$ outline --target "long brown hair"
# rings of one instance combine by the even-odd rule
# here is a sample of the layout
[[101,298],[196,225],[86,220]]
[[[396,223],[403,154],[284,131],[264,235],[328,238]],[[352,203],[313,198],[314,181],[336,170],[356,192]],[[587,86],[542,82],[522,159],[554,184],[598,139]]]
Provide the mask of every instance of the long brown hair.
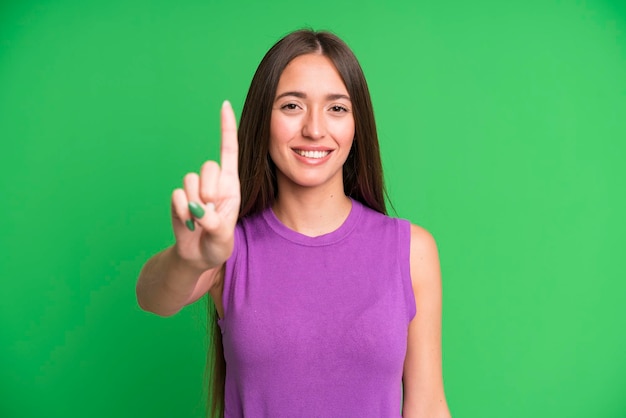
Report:
[[[241,197],[240,218],[261,211],[271,205],[276,197],[277,189],[275,167],[269,156],[270,119],[278,82],[286,66],[296,57],[307,54],[322,54],[332,61],[344,82],[351,100],[355,125],[355,136],[351,150],[343,168],[344,193],[348,196],[381,213],[386,214],[385,191],[378,139],[370,94],[363,72],[355,56],[348,46],[334,34],[325,31],[299,30],[289,34],[277,42],[266,54],[259,65],[252,80],[242,112],[238,131],[239,145],[239,174],[241,185]],[[210,416],[223,416],[225,372],[226,368],[220,332],[212,306],[208,321],[212,325],[208,363],[212,366],[210,380]]]

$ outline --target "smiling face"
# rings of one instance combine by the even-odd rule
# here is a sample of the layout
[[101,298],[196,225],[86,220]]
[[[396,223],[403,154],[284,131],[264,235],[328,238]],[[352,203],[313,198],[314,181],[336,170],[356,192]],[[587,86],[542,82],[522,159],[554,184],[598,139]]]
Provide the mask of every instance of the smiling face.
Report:
[[351,101],[345,85],[331,60],[322,54],[306,54],[293,59],[287,66],[280,77],[272,109],[270,129],[269,154],[276,167],[277,184],[280,191],[288,187],[304,188],[323,187],[334,193],[343,193],[342,168],[350,152],[355,132],[355,127]]

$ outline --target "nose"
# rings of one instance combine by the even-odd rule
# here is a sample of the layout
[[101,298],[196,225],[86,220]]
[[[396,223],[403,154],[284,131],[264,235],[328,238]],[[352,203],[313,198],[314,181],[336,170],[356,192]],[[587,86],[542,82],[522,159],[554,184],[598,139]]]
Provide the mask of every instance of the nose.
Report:
[[323,110],[310,109],[305,116],[303,125],[302,130],[302,135],[307,138],[315,140],[324,138],[326,133],[325,129],[325,123],[323,114]]

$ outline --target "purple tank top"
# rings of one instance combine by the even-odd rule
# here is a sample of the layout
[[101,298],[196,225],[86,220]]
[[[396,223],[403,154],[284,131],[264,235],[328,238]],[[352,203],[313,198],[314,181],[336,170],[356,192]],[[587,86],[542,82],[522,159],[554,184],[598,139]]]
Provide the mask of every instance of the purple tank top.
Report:
[[223,298],[224,318],[220,320],[226,364],[225,417],[397,417],[401,415],[402,378],[409,323],[416,311],[410,276],[410,225],[408,221],[388,217],[372,210],[353,200],[351,213],[336,231],[317,237],[307,237],[284,226],[269,209],[240,221],[235,231],[235,250],[226,264]]

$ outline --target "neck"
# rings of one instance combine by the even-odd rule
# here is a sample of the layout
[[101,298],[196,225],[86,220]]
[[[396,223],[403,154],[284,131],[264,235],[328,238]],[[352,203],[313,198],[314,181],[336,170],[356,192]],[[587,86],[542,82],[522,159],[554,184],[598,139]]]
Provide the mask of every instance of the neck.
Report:
[[352,201],[344,193],[342,189],[340,193],[325,190],[311,190],[292,193],[279,189],[279,193],[272,207],[273,212],[282,223],[289,228],[304,235],[317,236],[329,233],[340,227],[348,216],[352,207]]

